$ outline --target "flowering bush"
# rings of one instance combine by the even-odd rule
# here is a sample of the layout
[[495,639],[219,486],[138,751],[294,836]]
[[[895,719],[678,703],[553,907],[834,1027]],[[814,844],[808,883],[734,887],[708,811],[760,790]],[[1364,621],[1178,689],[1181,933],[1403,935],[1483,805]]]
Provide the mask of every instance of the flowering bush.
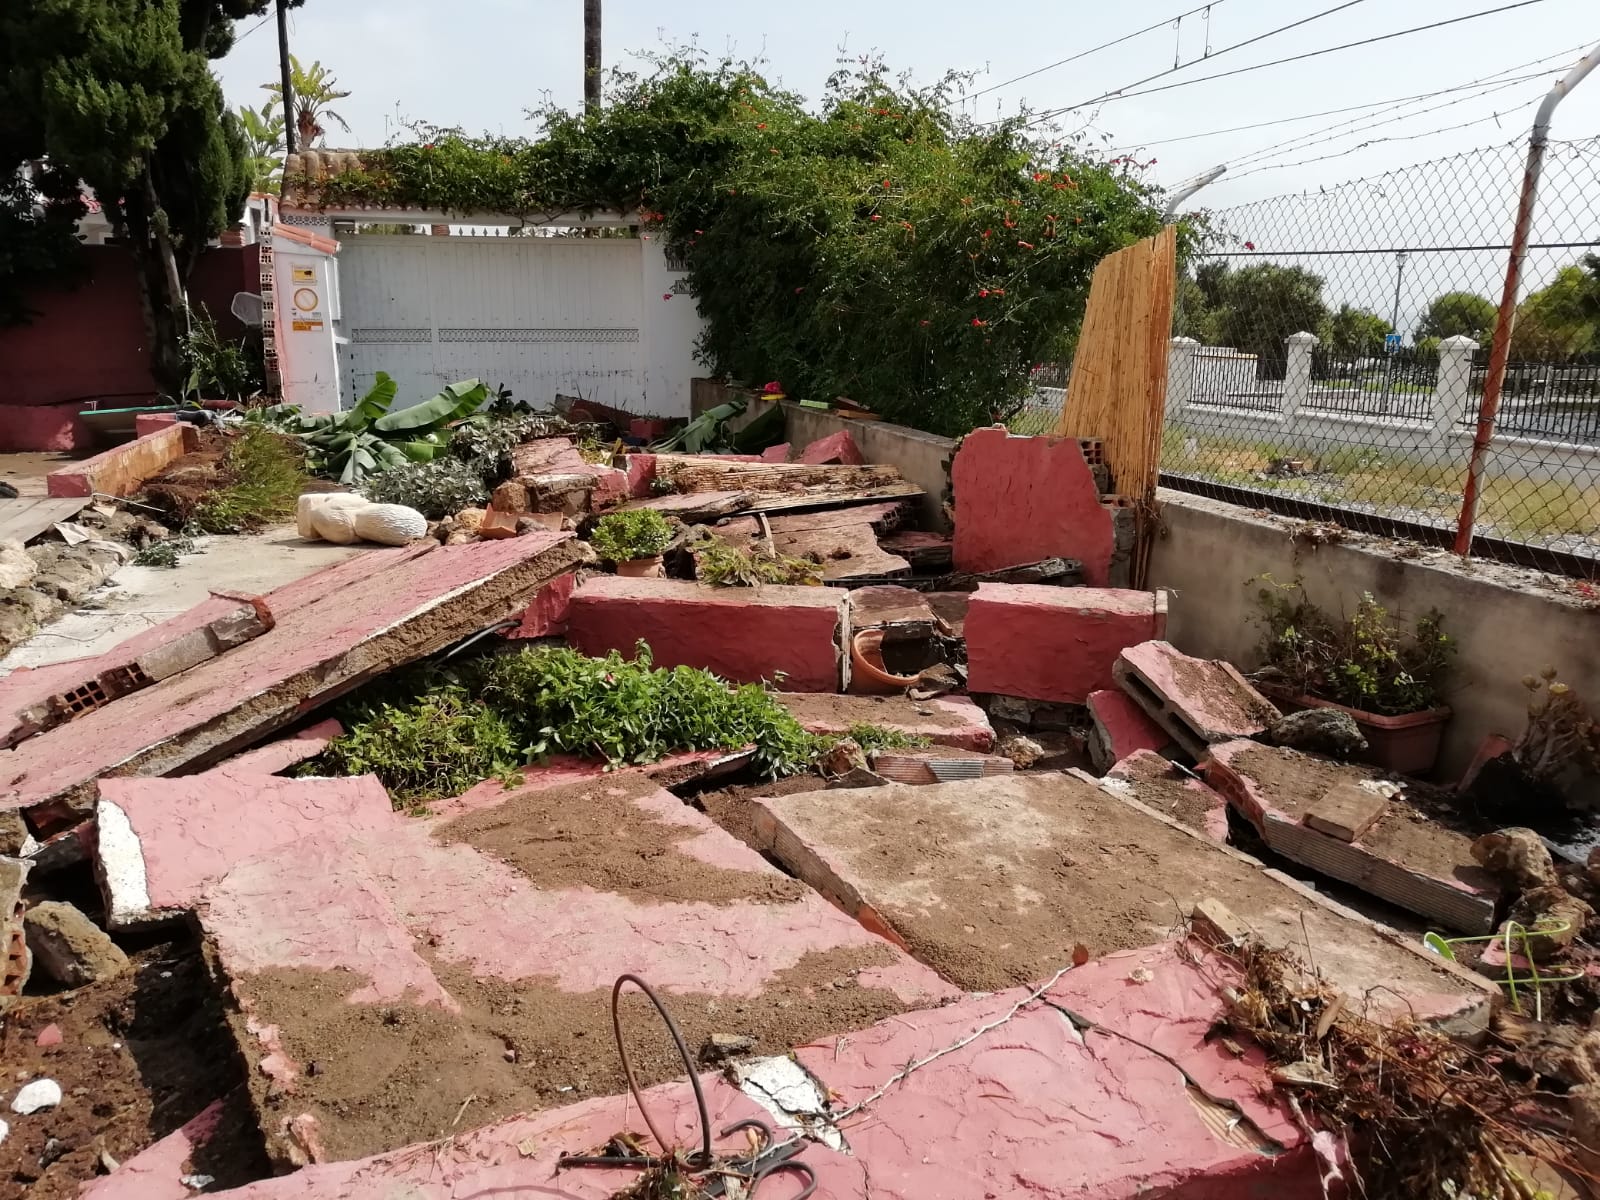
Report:
[[957,76],[923,89],[889,78],[879,63],[864,62],[831,78],[818,112],[743,65],[680,55],[662,60],[649,75],[620,74],[611,81],[608,106],[594,114],[545,109],[540,141],[471,137],[428,130],[422,142],[364,154],[365,168],[324,182],[323,201],[357,199],[436,209],[534,215],[613,208],[637,212],[642,236],[662,238],[688,261],[690,288],[708,325],[699,351],[712,370],[742,380],[782,379],[790,396],[826,398],[843,393],[894,420],[953,435],[1010,414],[1027,393],[1031,365],[1070,356],[1094,267],[1104,255],[1160,229],[1160,214],[1132,161],[1098,162],[1076,145],[1030,135],[1019,118],[981,126],[950,112]]

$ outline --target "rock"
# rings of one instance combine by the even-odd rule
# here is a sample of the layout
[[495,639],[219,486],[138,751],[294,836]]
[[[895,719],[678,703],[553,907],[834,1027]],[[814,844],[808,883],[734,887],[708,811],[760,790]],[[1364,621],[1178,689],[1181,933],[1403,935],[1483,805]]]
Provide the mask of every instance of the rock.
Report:
[[1087,711],[1083,707],[1060,704],[1037,704],[1033,706],[1031,725],[1035,730],[1065,732],[1081,729],[1090,723]]
[[1590,883],[1600,888],[1600,844],[1590,848],[1586,863],[1585,872]]
[[19,811],[10,810],[0,814],[0,856],[13,857],[20,856],[29,839],[29,831]]
[[18,1115],[29,1115],[42,1110],[59,1106],[62,1099],[62,1090],[55,1081],[47,1078],[40,1078],[32,1081],[21,1088],[11,1104],[11,1110]]
[[1592,1147],[1600,1148],[1600,1082],[1573,1088],[1568,1093],[1569,1114],[1572,1120],[1571,1137],[1578,1150],[1580,1160],[1591,1172],[1600,1166],[1600,1149],[1588,1149]]
[[9,1126],[7,1122],[3,1120],[0,1120],[0,1142],[3,1142],[9,1131]]
[[36,1037],[36,1045],[42,1048],[48,1048],[61,1045],[64,1037],[59,1025],[53,1023],[44,1027]]
[[868,769],[866,756],[862,748],[854,739],[844,738],[836,742],[820,759],[818,765],[824,774],[832,776],[843,776],[856,769]]
[[1044,748],[1036,741],[1023,735],[1013,735],[1000,740],[996,751],[1002,756],[1012,760],[1018,769],[1026,770],[1035,764],[1046,755]]
[[383,545],[402,546],[425,538],[427,531],[427,521],[420,511],[408,506],[396,504],[371,504],[354,511],[354,530],[360,539]]
[[853,768],[846,773],[827,782],[827,788],[831,790],[845,788],[860,788],[886,786],[892,781],[866,768]]
[[1340,758],[1348,758],[1366,750],[1368,745],[1357,724],[1348,713],[1329,708],[1314,708],[1282,716],[1268,726],[1266,736],[1273,745]]
[[486,510],[482,508],[472,507],[463,509],[457,513],[452,519],[454,530],[466,531],[468,533],[475,533],[481,525],[486,515]]
[[[1558,885],[1547,885],[1526,890],[1510,911],[1510,920],[1519,924],[1528,931],[1525,948],[1535,961],[1543,962],[1570,946],[1581,934],[1595,912],[1590,906]],[[1513,952],[1523,951],[1522,939],[1513,939]],[[1549,931],[1535,931],[1540,924]]]
[[720,1063],[738,1055],[748,1053],[756,1048],[757,1040],[754,1036],[738,1034],[712,1033],[701,1047],[700,1056],[702,1063]]
[[21,917],[22,891],[33,865],[31,860],[0,856],[0,1014],[21,995],[31,973],[32,957],[24,930],[24,923]]
[[518,480],[511,480],[499,484],[492,493],[490,506],[498,511],[519,514],[531,511],[532,505],[528,487]]
[[60,902],[43,902],[30,907],[25,917],[27,941],[37,967],[47,975],[68,987],[78,987],[117,975],[129,965],[127,957],[103,930],[72,905]]
[[1559,882],[1550,853],[1539,835],[1530,828],[1513,827],[1480,836],[1471,844],[1473,859],[1511,884],[1519,891],[1552,886]]
[[26,587],[31,583],[37,573],[38,568],[33,558],[28,555],[21,543],[13,540],[0,542],[0,591]]
[[1582,1036],[1561,1061],[1562,1078],[1571,1085],[1600,1085],[1600,1030],[1592,1030]]
[[1003,695],[992,695],[987,708],[993,717],[1024,726],[1030,725],[1032,720],[1032,704],[1026,699]]

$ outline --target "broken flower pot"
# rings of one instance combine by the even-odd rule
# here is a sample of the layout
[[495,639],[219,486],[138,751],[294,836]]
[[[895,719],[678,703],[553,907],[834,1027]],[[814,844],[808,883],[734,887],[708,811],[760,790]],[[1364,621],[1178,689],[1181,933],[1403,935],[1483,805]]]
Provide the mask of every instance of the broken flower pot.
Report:
[[615,562],[615,567],[617,576],[631,578],[658,578],[664,576],[663,559],[661,555],[647,557]]
[[1316,708],[1329,708],[1344,712],[1354,719],[1368,743],[1368,750],[1354,756],[1354,760],[1397,773],[1419,777],[1427,777],[1436,766],[1446,725],[1452,715],[1452,708],[1444,706],[1393,716],[1368,712],[1305,694],[1295,694],[1291,688],[1261,682],[1257,688],[1285,712]]

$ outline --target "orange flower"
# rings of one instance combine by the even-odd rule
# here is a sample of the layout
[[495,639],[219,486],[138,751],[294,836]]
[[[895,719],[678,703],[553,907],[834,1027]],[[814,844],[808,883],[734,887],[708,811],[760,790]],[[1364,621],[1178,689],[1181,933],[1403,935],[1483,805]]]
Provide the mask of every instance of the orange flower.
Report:
[[990,294],[988,289],[984,288],[979,290],[978,294],[980,298],[986,298]]
[[1035,246],[1031,243],[1022,240],[1018,240],[1017,245],[1020,247],[1031,250],[1035,249]]
[[881,220],[881,215],[875,213],[870,216],[870,220],[874,222]]
[[981,327],[986,326],[987,322],[979,318],[973,317],[971,323],[975,327]]

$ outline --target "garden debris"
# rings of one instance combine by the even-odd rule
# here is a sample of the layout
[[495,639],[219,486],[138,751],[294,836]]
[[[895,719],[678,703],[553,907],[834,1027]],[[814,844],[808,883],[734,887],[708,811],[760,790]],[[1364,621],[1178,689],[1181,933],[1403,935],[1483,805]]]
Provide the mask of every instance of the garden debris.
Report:
[[10,1107],[12,1112],[21,1115],[31,1115],[38,1112],[58,1107],[62,1103],[63,1095],[60,1085],[53,1080],[46,1078],[40,1078],[32,1081],[23,1086],[12,1100]]
[[71,989],[113,977],[128,967],[129,959],[106,933],[75,907],[67,903],[48,901],[31,906],[25,916],[26,937],[37,970]]
[[1202,758],[1211,744],[1261,735],[1281,714],[1228,662],[1190,658],[1165,641],[1151,641],[1121,650],[1112,673],[1118,685],[1192,757]]
[[750,553],[764,546],[769,554],[810,562],[823,581],[842,584],[908,574],[912,568],[907,560],[883,550],[873,530],[900,520],[901,505],[869,505],[756,518],[737,516],[709,528],[718,540]]
[[1537,962],[1544,963],[1571,947],[1582,936],[1587,925],[1595,915],[1594,909],[1559,885],[1545,885],[1525,890],[1511,907],[1508,919],[1526,933],[1517,936],[1513,944]]
[[1317,707],[1286,714],[1271,723],[1265,731],[1265,740],[1274,745],[1344,759],[1356,757],[1368,750],[1368,744],[1354,718],[1342,709]]
[[1020,735],[1010,735],[1000,741],[997,751],[1000,755],[1010,760],[1019,768],[1025,770],[1031,768],[1047,754],[1044,749],[1036,740]]
[[866,461],[849,430],[841,430],[808,444],[801,453],[797,461],[803,464],[815,465],[828,464],[861,465]]
[[920,703],[901,696],[861,696],[782,692],[775,696],[809,733],[824,736],[846,736],[853,730],[867,725],[913,738],[924,738],[933,744],[986,753],[995,747],[995,733],[983,711],[966,696],[946,696]]

